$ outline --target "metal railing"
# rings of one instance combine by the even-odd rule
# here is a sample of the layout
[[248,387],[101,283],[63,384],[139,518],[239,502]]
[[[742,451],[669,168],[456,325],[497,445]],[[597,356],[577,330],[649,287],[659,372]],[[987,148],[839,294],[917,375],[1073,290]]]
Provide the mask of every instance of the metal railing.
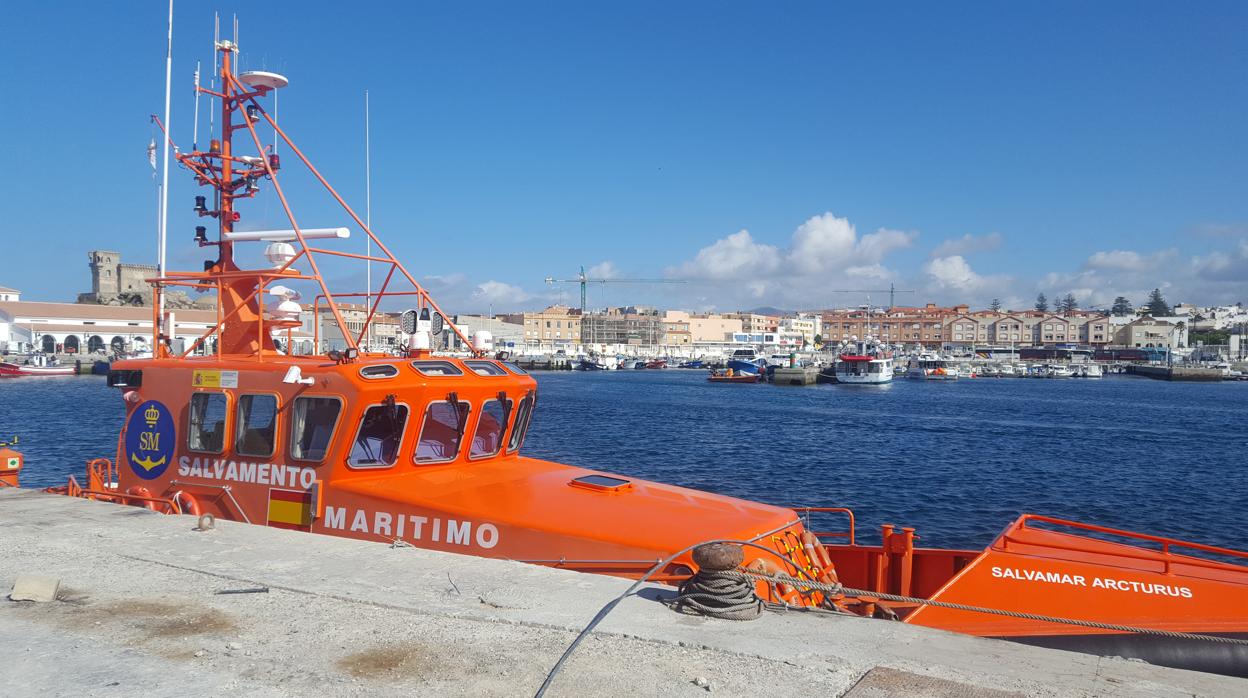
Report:
[[[1006,549],[1009,543],[1040,546],[1057,550],[1086,553],[1099,551],[1091,551],[1085,546],[1065,545],[1056,543],[1029,541],[1010,535],[1015,532],[1025,530],[1031,522],[1048,524],[1161,545],[1161,550],[1153,550],[1128,543],[1115,541],[1101,541],[1133,548],[1141,552],[1117,551],[1107,551],[1103,553],[1117,557],[1161,563],[1165,574],[1170,574],[1174,563],[1202,568],[1243,572],[1245,565],[1183,555],[1181,560],[1176,560],[1172,548],[1186,549],[1248,561],[1248,552],[1240,551],[1170,538],[1032,514],[1023,514],[1000,537],[1001,549]],[[1035,530],[1063,533],[1043,528],[1031,527]]]
[[[856,545],[856,528],[855,517],[851,509],[843,507],[822,507],[800,506],[789,506],[798,513],[807,529],[812,531],[817,538],[837,538],[846,539],[847,544],[851,546]],[[814,531],[810,525],[810,513],[835,513],[844,514],[848,520],[848,531],[828,532]]]

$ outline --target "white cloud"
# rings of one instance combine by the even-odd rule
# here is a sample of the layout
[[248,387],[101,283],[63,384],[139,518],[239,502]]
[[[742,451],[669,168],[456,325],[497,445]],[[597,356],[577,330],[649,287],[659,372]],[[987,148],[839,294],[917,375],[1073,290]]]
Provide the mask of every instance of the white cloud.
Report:
[[596,265],[590,267],[586,272],[587,277],[592,278],[605,278],[607,279],[619,277],[619,271],[611,261],[604,261]]
[[473,299],[480,303],[485,303],[515,307],[534,297],[517,286],[494,280],[490,280],[477,285],[472,295]]
[[793,233],[791,249],[787,255],[790,263],[800,272],[817,273],[879,263],[892,251],[910,246],[914,242],[915,234],[881,228],[877,232],[865,235],[859,240],[854,226],[846,218],[839,218],[830,212],[810,218]]
[[691,280],[689,286],[671,291],[694,298],[715,298],[719,308],[740,308],[764,305],[799,308],[822,307],[843,300],[829,293],[830,289],[886,283],[898,275],[883,264],[890,254],[913,245],[918,234],[884,228],[861,236],[848,220],[825,213],[809,218],[795,229],[787,246],[781,247],[756,240],[748,230],[742,230],[715,241],[699,250],[693,259],[666,269],[666,276]]
[[943,241],[931,251],[930,257],[937,258],[968,255],[973,253],[993,250],[1000,246],[1002,239],[999,233],[993,232],[979,237],[968,233],[959,238],[954,238]]
[[1085,268],[1130,271],[1145,271],[1155,269],[1172,259],[1178,252],[1173,249],[1168,249],[1149,255],[1142,255],[1135,251],[1123,250],[1099,251],[1090,256],[1085,264]]
[[780,267],[780,256],[777,247],[755,243],[748,230],[742,230],[701,249],[692,261],[686,262],[675,269],[673,275],[687,278],[723,280],[771,275]]
[[955,289],[962,291],[972,291],[978,289],[983,283],[983,277],[972,270],[970,266],[962,256],[958,255],[939,257],[931,260],[924,265],[924,271],[940,288]]

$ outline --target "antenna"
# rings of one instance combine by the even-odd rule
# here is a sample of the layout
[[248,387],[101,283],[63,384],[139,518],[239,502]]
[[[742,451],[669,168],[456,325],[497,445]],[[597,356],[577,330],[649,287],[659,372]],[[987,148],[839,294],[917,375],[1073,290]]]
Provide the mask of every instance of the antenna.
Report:
[[[213,55],[213,65],[210,80],[210,89],[215,92],[215,83],[218,70],[218,55],[217,46],[220,40],[220,30],[219,13],[214,12],[214,35],[212,55]],[[210,101],[209,112],[209,132],[208,137],[210,142],[215,134],[214,129],[214,113]]]
[[[159,277],[164,277],[166,268],[166,242],[169,165],[170,123],[170,116],[172,61],[173,0],[169,0],[168,19],[168,35],[166,65],[166,80],[163,145],[163,167],[161,191],[160,220],[157,249]],[[163,327],[164,294],[161,293],[158,307],[158,320]],[[159,350],[159,346],[153,349]]]
[[[365,163],[366,195],[366,226],[371,232],[371,159],[369,93],[367,88],[364,92],[365,120]],[[366,259],[366,305],[371,306],[372,277],[371,272],[371,235],[366,235],[366,256],[370,259]],[[369,347],[371,350],[372,330],[372,324],[369,323]]]
[[194,75],[195,98],[194,101],[194,114],[193,141],[192,150],[198,150],[198,131],[199,113],[200,83],[200,62],[197,60]]

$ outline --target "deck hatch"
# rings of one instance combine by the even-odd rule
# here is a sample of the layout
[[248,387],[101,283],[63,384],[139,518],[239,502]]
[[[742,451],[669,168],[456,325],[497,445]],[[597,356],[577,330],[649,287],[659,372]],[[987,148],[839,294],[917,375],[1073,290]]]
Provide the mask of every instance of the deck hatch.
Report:
[[596,491],[613,492],[629,491],[633,488],[631,481],[621,478],[604,475],[586,475],[574,479],[569,482],[569,486]]
[[399,371],[396,366],[388,364],[363,366],[359,371],[360,375],[365,378],[375,380],[391,378],[397,376]]
[[412,367],[418,372],[426,376],[458,376],[463,375],[462,370],[457,366],[449,361],[439,360],[419,360],[411,362]]
[[464,364],[479,375],[486,376],[501,376],[506,375],[506,371],[495,362],[486,360],[465,360]]

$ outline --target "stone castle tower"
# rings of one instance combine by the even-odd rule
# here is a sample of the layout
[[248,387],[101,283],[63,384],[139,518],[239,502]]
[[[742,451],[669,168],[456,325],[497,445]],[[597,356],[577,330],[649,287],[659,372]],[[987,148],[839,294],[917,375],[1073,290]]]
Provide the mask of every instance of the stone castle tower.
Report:
[[91,292],[79,295],[78,302],[83,303],[114,304],[150,304],[152,295],[150,286],[146,283],[146,279],[156,276],[158,268],[154,265],[147,265],[123,263],[119,252],[103,250],[92,250],[88,255],[91,278]]

